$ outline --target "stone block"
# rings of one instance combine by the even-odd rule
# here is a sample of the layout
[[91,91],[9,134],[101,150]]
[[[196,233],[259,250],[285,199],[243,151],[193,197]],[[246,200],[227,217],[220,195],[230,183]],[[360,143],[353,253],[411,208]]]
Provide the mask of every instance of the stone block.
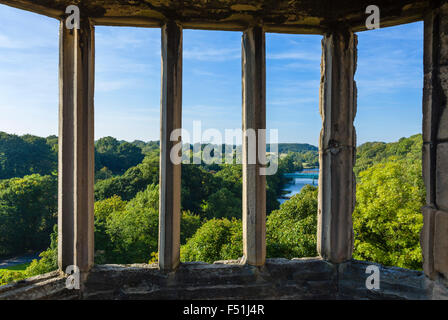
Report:
[[434,206],[435,202],[435,173],[434,175],[435,169],[434,164],[432,160],[435,156],[434,148],[435,149],[433,144],[427,143],[422,146],[422,166],[423,180],[425,185],[426,191],[426,204],[429,206]]
[[423,88],[422,107],[423,119],[422,123],[423,129],[422,133],[424,142],[428,142],[433,141],[434,137],[433,133],[435,126],[434,122],[434,118],[432,114],[433,106],[433,97],[434,93],[432,81],[433,81],[433,73],[429,72],[424,75]]
[[444,4],[440,9],[439,14],[440,19],[439,34],[439,43],[440,52],[439,57],[440,61],[440,65],[448,65],[448,4]]
[[423,260],[423,268],[426,275],[431,278],[434,278],[434,257],[433,253],[434,241],[434,225],[436,210],[430,207],[422,207],[423,215],[423,227],[421,231],[420,238],[420,243],[422,248]]
[[436,171],[436,203],[439,210],[448,211],[448,142],[443,143],[439,143],[437,146],[437,153],[436,160],[437,158]]
[[319,209],[318,230],[319,254],[324,258],[332,262],[337,263],[350,260],[353,248],[353,237],[352,216],[355,200],[355,183],[353,171],[353,164],[354,148],[341,148],[321,152],[321,173],[319,179],[320,184],[319,193]]
[[448,278],[448,212],[438,211],[435,216],[434,231],[434,267],[436,271],[442,274],[446,278]]
[[[441,111],[440,119],[439,117],[439,123],[437,136],[438,140],[448,140],[448,107],[444,106],[446,107]],[[448,94],[448,89],[447,92]]]

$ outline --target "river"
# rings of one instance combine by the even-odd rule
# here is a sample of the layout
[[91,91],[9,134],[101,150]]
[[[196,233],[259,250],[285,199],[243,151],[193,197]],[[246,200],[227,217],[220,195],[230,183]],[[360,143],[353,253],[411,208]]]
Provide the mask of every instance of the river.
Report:
[[[302,178],[294,178],[290,183],[286,185],[284,191],[289,193],[285,193],[282,198],[277,199],[281,203],[282,203],[289,199],[287,199],[300,192],[301,189],[306,185],[313,185],[317,186],[318,184],[318,180],[316,179]],[[319,172],[318,168],[314,169],[305,169],[299,173],[314,173]]]
[[0,269],[2,269],[18,265],[29,263],[31,262],[35,259],[40,259],[38,253],[34,253],[36,254],[29,254],[21,256],[0,260]]

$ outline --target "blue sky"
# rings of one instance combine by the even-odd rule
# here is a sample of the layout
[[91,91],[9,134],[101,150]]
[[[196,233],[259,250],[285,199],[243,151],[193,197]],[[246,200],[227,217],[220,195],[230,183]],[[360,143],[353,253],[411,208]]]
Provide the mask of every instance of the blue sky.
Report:
[[[357,81],[358,87],[358,111],[355,123],[358,136],[358,144],[368,141],[395,141],[399,138],[421,132],[423,23],[400,26],[359,33]],[[96,139],[109,135],[126,140],[159,140],[160,92],[160,29],[96,27],[95,130]],[[58,104],[58,41],[59,21],[0,5],[0,131],[19,134],[29,133],[44,136],[57,134]],[[224,133],[224,129],[241,128],[241,32],[234,32],[184,30],[183,91],[183,127],[192,132],[193,121],[202,120],[202,129],[215,128]],[[267,77],[267,127],[278,130],[280,142],[301,142],[317,145],[321,126],[318,104],[320,74],[321,36],[266,34]]]

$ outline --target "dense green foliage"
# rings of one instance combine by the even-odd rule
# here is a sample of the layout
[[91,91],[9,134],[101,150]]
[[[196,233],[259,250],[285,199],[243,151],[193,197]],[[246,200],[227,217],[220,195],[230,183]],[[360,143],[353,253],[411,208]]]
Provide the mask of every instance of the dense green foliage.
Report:
[[55,223],[57,222],[57,180],[55,176],[42,176],[35,174],[21,178],[14,178],[0,181],[0,256],[6,256],[31,250],[38,250],[49,245],[49,236]]
[[50,237],[51,241],[50,245],[48,249],[40,253],[40,260],[34,259],[29,265],[25,264],[20,269],[16,266],[5,269],[0,269],[0,285],[8,284],[13,281],[16,281],[41,274],[53,271],[57,269],[57,227],[55,224],[54,230]]
[[355,238],[354,257],[359,259],[373,261],[387,265],[391,265],[414,269],[422,269],[422,258],[419,240],[419,234],[422,227],[422,219],[421,208],[424,204],[425,192],[422,176],[422,136],[418,134],[407,138],[401,138],[398,142],[390,143],[367,143],[360,146],[357,151],[357,162],[355,168],[357,175],[357,192],[356,196],[357,204],[353,216]]
[[112,137],[106,137],[98,140],[95,144],[95,149],[96,169],[105,168],[109,169],[114,174],[121,174],[129,168],[138,164],[143,160],[144,156],[140,147],[127,142],[120,142]]
[[50,237],[51,241],[49,248],[39,254],[40,260],[34,259],[25,271],[25,276],[29,277],[45,273],[56,270],[58,266],[57,263],[58,254],[57,239],[57,225],[55,225],[53,232]]
[[281,169],[285,172],[293,172],[300,171],[305,168],[314,168],[319,166],[319,159],[318,152],[314,151],[307,151],[302,153],[294,152],[288,152],[286,155],[282,153],[280,163]]
[[27,278],[27,276],[26,272],[22,271],[4,269],[0,269],[0,286],[5,285],[11,282],[16,281],[22,280]]
[[279,210],[274,211],[268,216],[266,226],[267,256],[272,258],[277,257],[291,258],[298,257],[311,257],[317,255],[316,246],[317,224],[317,188],[310,185],[307,185],[298,193],[282,204]]
[[[420,209],[424,203],[425,191],[421,174],[421,135],[416,135],[409,138],[402,138],[398,142],[389,144],[381,143],[364,144],[358,150],[358,163],[354,171],[360,172],[357,176],[357,204],[353,217],[355,237],[354,258],[414,269],[421,269],[422,259],[418,236],[422,226],[422,217]],[[282,205],[279,210],[272,211],[267,219],[267,257],[303,257],[316,255],[317,211],[317,188],[307,186]],[[229,221],[225,219],[204,224],[198,232],[181,250],[184,261],[202,260],[208,262],[224,259],[237,259],[240,255],[241,243],[228,239],[238,239],[239,231],[229,227]],[[285,157],[287,162],[283,164],[287,167],[296,156],[292,154]],[[209,248],[208,243],[215,243],[216,247]],[[226,243],[225,254],[221,251]]]
[[0,132],[0,180],[17,177],[21,177],[32,174],[49,175],[57,169],[57,157],[56,150],[51,143],[52,140],[50,136],[48,141],[44,138],[29,135],[19,136]]
[[365,170],[377,163],[386,161],[392,156],[398,159],[406,159],[410,161],[417,161],[421,160],[422,152],[421,154],[422,146],[422,137],[420,133],[407,138],[402,138],[397,142],[392,143],[376,142],[368,142],[363,144],[357,148],[357,153],[356,164],[354,170],[358,177],[360,172]]
[[[317,152],[318,148],[315,146],[309,144],[291,143],[279,143],[278,145],[277,143],[278,152],[279,154],[283,154],[291,152],[301,153],[305,153],[309,151],[312,151]],[[275,146],[273,145],[267,144],[267,151],[272,151]]]
[[[5,179],[21,177],[32,174],[49,175],[53,173],[57,170],[57,161],[58,139],[55,135],[44,138],[31,135],[27,135],[19,136],[0,132],[0,180]],[[154,146],[158,146],[158,143],[151,142],[145,143],[138,141],[134,143],[130,143],[123,141],[119,141],[111,137],[105,137],[95,142],[95,162],[96,172],[106,167],[113,175],[122,174],[125,170],[138,164],[142,161],[144,157],[141,146],[148,150],[154,150]]]
[[[422,226],[421,206],[424,202],[424,189],[421,174],[421,134],[392,143],[372,142],[358,147],[355,171],[357,180],[357,204],[353,217],[355,237],[354,258],[421,270],[421,250],[419,244],[419,232]],[[129,143],[108,137],[96,141],[95,228],[95,263],[130,263],[156,261],[158,248],[158,211],[159,143],[136,141]],[[41,259],[33,261],[26,270],[0,270],[0,285],[9,281],[57,269],[57,233],[55,228],[57,208],[57,179],[55,175],[55,159],[58,137],[52,136],[45,139],[35,137],[0,134],[0,171],[4,178],[0,182],[0,256],[14,255],[49,247],[41,253]],[[241,258],[242,253],[242,226],[241,222],[242,196],[242,165],[202,164],[198,165],[182,165],[181,261],[212,261]],[[266,225],[267,257],[292,257],[316,256],[317,210],[317,187],[307,186],[280,206],[278,201],[286,182],[283,174],[318,165],[318,154],[314,146],[293,144],[279,144],[280,155],[277,175],[267,176],[267,220]],[[17,148],[23,152],[38,150],[30,162],[20,162],[20,157],[8,148]]]
[[136,140],[131,143],[141,149],[143,154],[149,154],[153,152],[153,151],[157,151],[160,149],[160,145],[159,141],[153,141],[145,142],[140,140]]
[[[43,176],[36,175],[0,180],[2,184],[2,194],[9,199],[8,203],[5,198],[0,207],[2,226],[5,230],[1,235],[2,239],[0,243],[0,256],[18,255],[30,251],[38,250],[49,244],[49,235],[56,220],[57,200],[56,196],[57,180],[56,176]],[[182,165],[182,210],[191,214],[202,222],[206,219],[221,218],[241,218],[242,176],[241,165],[216,165],[214,170],[209,170],[204,165]],[[116,174],[105,166],[96,172],[95,197],[99,207],[102,201],[116,201],[118,196],[122,204],[130,205],[135,202],[138,194],[145,191],[149,185],[156,185],[158,181],[159,152],[152,143],[147,148],[148,152],[142,162],[129,168],[122,174]],[[97,163],[106,163],[109,167],[117,172],[121,169],[114,165],[113,161],[124,162],[121,147],[127,144],[108,137],[96,141]],[[267,212],[278,209],[279,204],[277,199],[281,194],[286,179],[281,176],[284,171],[281,160],[279,174],[267,177]],[[104,243],[111,243],[111,237],[119,242],[117,234],[106,234],[106,218],[96,218],[97,240],[97,247],[101,251],[109,252],[109,248]],[[52,136],[47,139],[49,150],[57,151],[57,137]],[[154,227],[156,219],[152,218],[158,210],[156,205],[151,211],[144,211],[146,219],[152,219]],[[26,230],[20,232],[10,226],[17,224],[17,218],[22,217],[18,225],[28,226]],[[23,188],[22,192],[16,194],[11,192],[13,186]],[[130,148],[128,159],[142,152],[133,152],[134,148]],[[126,248],[118,249],[116,245],[115,251],[124,251]],[[125,229],[121,228],[120,234],[125,233]],[[108,229],[110,233],[112,227],[111,222]],[[51,191],[48,187],[51,180]],[[153,240],[152,248],[156,247]],[[36,236],[41,238],[36,242]],[[30,240],[22,238],[27,236]],[[36,229],[31,230],[30,226]]]
[[[267,254],[268,258],[281,257],[291,258],[298,257],[316,256],[317,210],[317,188],[312,186],[306,186],[300,192],[281,205],[280,209],[272,212],[267,218],[266,229]],[[242,229],[241,220],[223,218],[206,221],[191,239],[181,248],[181,261],[202,261],[210,263],[219,260],[234,260],[242,257]]]
[[181,261],[201,261],[211,263],[218,260],[224,260],[237,259],[242,256],[242,229],[241,220],[236,219],[234,218],[230,220],[226,218],[220,219],[212,219],[204,223],[197,231],[192,238],[190,238],[186,244],[181,247]]
[[383,163],[376,164],[361,173],[357,187],[357,205],[353,215],[355,238],[355,244],[354,257],[361,260],[368,260],[384,264],[415,269],[421,269],[422,259],[419,238],[419,233],[423,225],[421,209],[425,202],[425,191],[421,174],[421,161],[397,160],[393,158]]
[[159,176],[158,169],[158,159],[150,156],[146,156],[142,163],[130,168],[123,174],[118,176],[114,176],[103,180],[97,180],[95,187],[95,200],[103,200],[116,195],[120,196],[124,200],[131,200],[138,192],[142,191],[150,184],[154,184],[158,183]]
[[[131,200],[127,202],[116,196],[95,203],[95,243],[97,254],[96,259],[97,263],[123,263],[148,262],[152,253],[157,252],[158,248],[158,225],[159,221],[158,210],[158,185],[151,184],[145,190],[140,192]],[[181,243],[185,243],[187,239],[191,237],[201,225],[200,217],[188,211],[183,211],[181,219]]]

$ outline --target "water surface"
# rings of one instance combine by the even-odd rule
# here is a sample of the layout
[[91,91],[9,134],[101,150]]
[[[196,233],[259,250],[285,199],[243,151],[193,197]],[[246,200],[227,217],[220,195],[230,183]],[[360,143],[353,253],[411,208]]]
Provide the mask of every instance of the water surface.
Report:
[[[284,198],[280,198],[277,200],[281,203],[282,203],[289,199],[285,199],[285,198],[289,198],[298,193],[299,193],[302,188],[306,185],[312,185],[317,186],[318,184],[318,179],[300,178],[296,178],[291,180],[291,183],[287,184],[284,190],[289,192],[283,195]],[[318,168],[314,169],[306,169],[302,171],[301,172],[301,173],[312,172],[319,172]]]

